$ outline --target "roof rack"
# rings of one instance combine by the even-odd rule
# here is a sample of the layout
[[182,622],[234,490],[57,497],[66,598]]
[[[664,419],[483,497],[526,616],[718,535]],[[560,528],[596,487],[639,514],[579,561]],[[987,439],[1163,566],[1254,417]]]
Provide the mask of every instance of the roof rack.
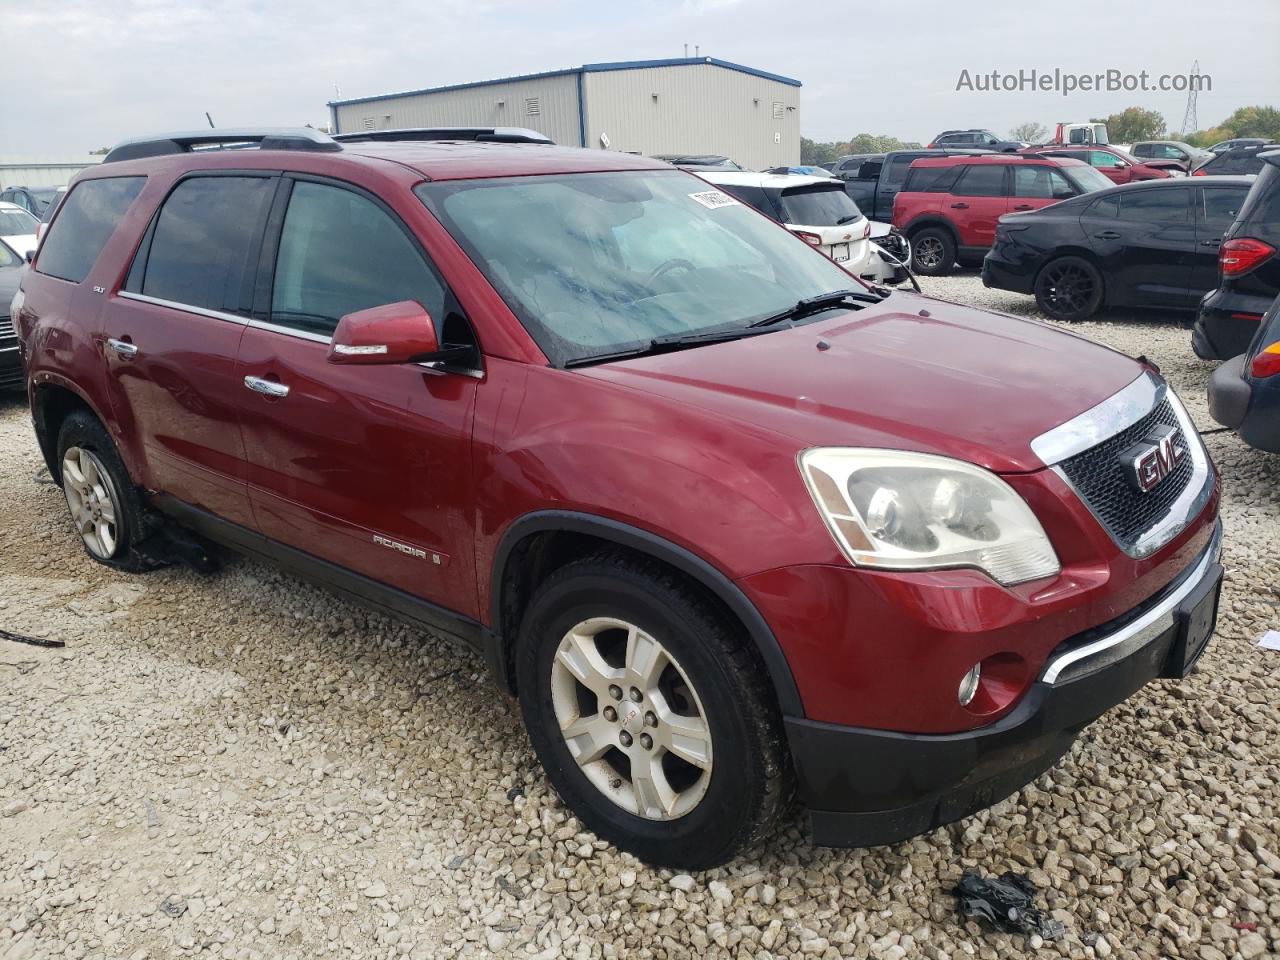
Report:
[[107,163],[184,153],[204,149],[240,149],[255,146],[259,149],[322,152],[341,151],[341,145],[327,135],[311,128],[233,128],[175,132],[121,141],[108,152],[102,162]]
[[532,129],[513,127],[435,127],[431,128],[410,128],[361,131],[334,135],[332,139],[341,142],[413,142],[462,140],[484,142],[554,144],[552,139]]

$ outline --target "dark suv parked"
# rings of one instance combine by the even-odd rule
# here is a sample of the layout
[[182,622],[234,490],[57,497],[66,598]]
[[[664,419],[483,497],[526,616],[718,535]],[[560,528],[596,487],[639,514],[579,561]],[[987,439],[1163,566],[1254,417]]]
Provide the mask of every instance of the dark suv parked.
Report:
[[15,308],[37,438],[90,557],[131,571],[147,568],[184,544],[174,525],[281,565],[395,616],[458,637],[483,655],[497,684],[517,694],[530,739],[551,781],[588,829],[651,862],[695,868],[722,862],[770,831],[797,792],[818,842],[867,845],[906,838],[994,803],[1054,763],[1083,727],[1156,676],[1184,677],[1211,638],[1221,573],[1217,474],[1182,404],[1151,366],[1045,325],[863,284],[786,229],[684,170],[622,152],[570,149],[475,131],[403,131],[376,141],[299,131],[204,131],[124,142],[73,183],[23,280]]
[[1236,218],[1227,231],[1218,249],[1218,284],[1202,299],[1191,342],[1195,353],[1203,359],[1230,359],[1245,351],[1272,301],[1280,291],[1280,149],[1274,145],[1258,159],[1261,170]]
[[1195,169],[1191,175],[1195,176],[1234,175],[1257,174],[1263,170],[1262,155],[1280,148],[1275,141],[1267,142],[1236,147],[1221,152]]
[[1026,141],[1004,140],[989,130],[978,128],[970,128],[963,130],[946,130],[936,136],[928,146],[932,148],[949,148],[966,147],[979,148],[1001,152],[1016,152],[1030,145]]

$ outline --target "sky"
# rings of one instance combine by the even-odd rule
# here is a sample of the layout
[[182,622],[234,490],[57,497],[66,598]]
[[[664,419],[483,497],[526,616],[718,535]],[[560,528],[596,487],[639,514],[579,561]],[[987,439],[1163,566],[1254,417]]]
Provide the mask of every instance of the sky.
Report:
[[1199,95],[1199,127],[1211,127],[1241,105],[1280,104],[1280,0],[1234,0],[1219,18],[1203,0],[1162,0],[1157,4],[1113,0],[944,2],[779,4],[778,0],[674,0],[620,3],[608,0],[363,0],[0,0],[9,93],[0,100],[0,154],[77,154],[148,132],[204,127],[206,110],[219,126],[327,124],[326,101],[569,67],[589,62],[677,57],[699,45],[700,53],[801,79],[801,133],[814,140],[839,141],[864,132],[926,142],[945,127],[986,127],[1003,134],[1022,121],[1082,120],[1138,105],[1160,111],[1173,130],[1181,125],[1187,94],[1174,92],[957,92],[961,73],[1044,71],[1187,73],[1196,59],[1213,86]]

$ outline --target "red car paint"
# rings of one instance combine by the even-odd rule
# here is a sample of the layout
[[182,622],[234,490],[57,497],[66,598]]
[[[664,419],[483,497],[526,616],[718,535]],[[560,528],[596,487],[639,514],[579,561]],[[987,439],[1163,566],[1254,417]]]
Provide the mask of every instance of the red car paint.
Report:
[[[956,239],[956,246],[962,257],[980,257],[994,242],[996,223],[1006,213],[1037,209],[1056,202],[1054,197],[1014,196],[1014,190],[1008,183],[1003,196],[977,196],[965,191],[962,180],[951,191],[929,192],[904,189],[895,196],[892,224],[910,236],[922,226],[930,225],[947,227]],[[995,154],[974,156],[923,158],[912,163],[912,169],[944,169],[975,166],[997,166],[1005,170],[1034,165],[1059,167],[1088,166],[1077,160],[1031,159],[1025,155]],[[909,178],[906,187],[912,186]]]
[[[1101,402],[1144,372],[1132,359],[1044,326],[899,291],[882,304],[751,339],[579,369],[555,368],[467,255],[410,190],[424,180],[669,167],[615,152],[534,147],[420,144],[358,145],[327,154],[230,151],[110,164],[77,179],[145,174],[147,183],[82,284],[74,285],[31,271],[18,319],[33,404],[51,387],[73,392],[107,425],[133,478],[148,492],[168,494],[361,575],[394,586],[495,629],[491,574],[505,532],[534,510],[576,511],[627,524],[680,546],[738,584],[780,640],[808,718],[843,725],[924,732],[977,728],[1008,712],[1059,641],[1130,609],[1169,581],[1206,542],[1216,519],[1216,497],[1174,540],[1141,562],[1120,552],[1072,491],[1031,451],[1030,439]],[[179,176],[193,170],[279,170],[339,178],[377,194],[403,222],[441,272],[477,331],[485,364],[479,377],[449,375],[411,365],[363,366],[327,363],[328,346],[257,326],[229,324],[129,298],[120,291],[152,213]],[[1061,574],[1008,588],[971,569],[889,574],[850,567],[823,526],[797,467],[797,454],[815,445],[876,446],[936,453],[968,460],[1001,474],[1031,504],[1060,555]],[[955,679],[962,666],[994,653],[1006,683],[996,701],[969,711],[956,704]],[[288,403],[242,389],[246,375],[289,384]],[[398,564],[376,537],[425,554],[423,565]],[[108,337],[144,347],[132,361],[104,349]]]
[[1183,167],[1179,162],[1171,160],[1141,160],[1115,148],[1101,145],[1082,146],[1041,146],[1031,147],[1021,152],[1027,154],[1041,154],[1052,157],[1075,159],[1092,166],[1117,184],[1165,178],[1175,175],[1172,171],[1183,172]]

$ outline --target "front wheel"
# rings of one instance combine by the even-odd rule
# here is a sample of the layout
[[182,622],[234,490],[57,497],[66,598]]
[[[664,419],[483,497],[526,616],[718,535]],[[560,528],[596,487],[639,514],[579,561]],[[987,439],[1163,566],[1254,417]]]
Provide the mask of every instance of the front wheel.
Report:
[[676,575],[642,558],[605,554],[573,562],[551,576],[535,595],[521,627],[517,656],[517,678],[523,715],[534,747],[553,785],[573,812],[596,834],[651,864],[701,870],[725,862],[750,843],[771,833],[789,798],[790,780],[780,722],[760,667],[742,646],[744,641],[707,602]]
[[940,276],[952,272],[956,257],[956,246],[951,234],[943,228],[931,227],[920,230],[911,237],[912,259],[916,274],[928,276]]
[[1035,282],[1034,291],[1038,308],[1050,318],[1065,321],[1082,321],[1093,315],[1101,305],[1104,291],[1102,276],[1095,266],[1087,260],[1076,256],[1063,256],[1052,261],[1042,268]]

